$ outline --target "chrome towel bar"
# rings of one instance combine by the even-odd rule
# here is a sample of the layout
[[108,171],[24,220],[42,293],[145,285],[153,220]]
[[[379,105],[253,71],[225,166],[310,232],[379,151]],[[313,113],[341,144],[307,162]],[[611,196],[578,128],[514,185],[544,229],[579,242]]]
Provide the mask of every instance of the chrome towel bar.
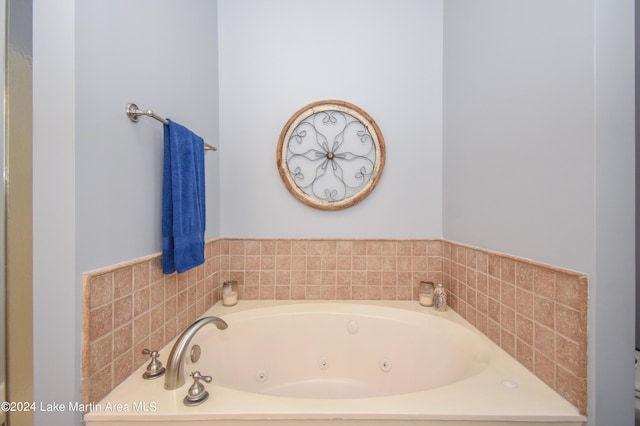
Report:
[[[160,116],[156,115],[152,110],[143,110],[139,109],[137,105],[133,103],[128,103],[125,110],[126,114],[132,122],[137,122],[140,116],[147,116],[155,119],[161,122],[166,125],[170,125],[168,121]],[[206,143],[204,143],[204,151],[217,151],[217,148]]]

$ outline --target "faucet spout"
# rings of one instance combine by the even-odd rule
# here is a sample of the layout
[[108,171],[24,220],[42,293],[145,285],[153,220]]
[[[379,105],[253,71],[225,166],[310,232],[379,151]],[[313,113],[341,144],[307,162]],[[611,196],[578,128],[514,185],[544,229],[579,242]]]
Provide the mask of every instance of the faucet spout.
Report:
[[164,388],[168,390],[173,390],[179,388],[185,383],[184,368],[184,357],[190,342],[199,329],[208,324],[213,323],[218,329],[223,330],[227,328],[228,324],[220,318],[213,316],[208,316],[199,319],[194,322],[178,337],[170,353],[167,361],[166,368]]

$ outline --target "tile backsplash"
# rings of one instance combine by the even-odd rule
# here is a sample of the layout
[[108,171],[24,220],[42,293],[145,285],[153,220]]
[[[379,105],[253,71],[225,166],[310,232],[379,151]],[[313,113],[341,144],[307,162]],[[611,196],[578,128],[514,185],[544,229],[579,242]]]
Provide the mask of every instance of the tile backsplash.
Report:
[[585,413],[586,409],[586,349],[587,277],[583,274],[439,239],[404,240],[290,239],[218,239],[206,243],[205,264],[182,274],[162,275],[160,255],[151,256],[83,274],[82,397],[84,403],[98,401],[140,366],[148,362],[148,356],[142,355],[142,349],[160,349],[218,300],[221,283],[229,279],[238,280],[240,299],[347,300],[416,300],[420,280],[443,282],[450,294],[449,301],[452,308],[516,359]]
[[247,299],[289,299],[360,300],[369,299],[410,300],[416,298],[416,283],[425,279],[442,281],[442,242],[438,240],[250,240],[230,239],[221,242],[221,276],[223,280],[237,280],[240,288],[240,297]]

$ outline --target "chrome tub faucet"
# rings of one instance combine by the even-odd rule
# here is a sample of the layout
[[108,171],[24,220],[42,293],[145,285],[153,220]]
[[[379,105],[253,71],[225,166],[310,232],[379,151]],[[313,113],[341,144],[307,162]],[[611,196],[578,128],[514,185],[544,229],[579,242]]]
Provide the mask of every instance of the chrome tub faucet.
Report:
[[218,329],[223,330],[227,328],[228,324],[220,318],[213,316],[208,316],[199,319],[192,323],[177,339],[171,351],[167,360],[165,378],[164,388],[168,390],[173,390],[179,388],[185,383],[184,366],[184,357],[190,342],[199,329],[210,323],[215,324]]

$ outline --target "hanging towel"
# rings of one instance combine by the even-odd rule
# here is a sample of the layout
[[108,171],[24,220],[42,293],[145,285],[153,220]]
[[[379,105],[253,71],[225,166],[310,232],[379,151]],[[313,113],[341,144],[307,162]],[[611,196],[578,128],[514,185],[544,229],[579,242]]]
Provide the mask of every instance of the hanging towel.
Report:
[[163,238],[162,257],[163,273],[169,274],[175,271],[180,273],[204,263],[205,200],[204,179],[204,140],[180,124],[168,120],[169,124],[164,126],[164,156],[162,202],[162,234]]

